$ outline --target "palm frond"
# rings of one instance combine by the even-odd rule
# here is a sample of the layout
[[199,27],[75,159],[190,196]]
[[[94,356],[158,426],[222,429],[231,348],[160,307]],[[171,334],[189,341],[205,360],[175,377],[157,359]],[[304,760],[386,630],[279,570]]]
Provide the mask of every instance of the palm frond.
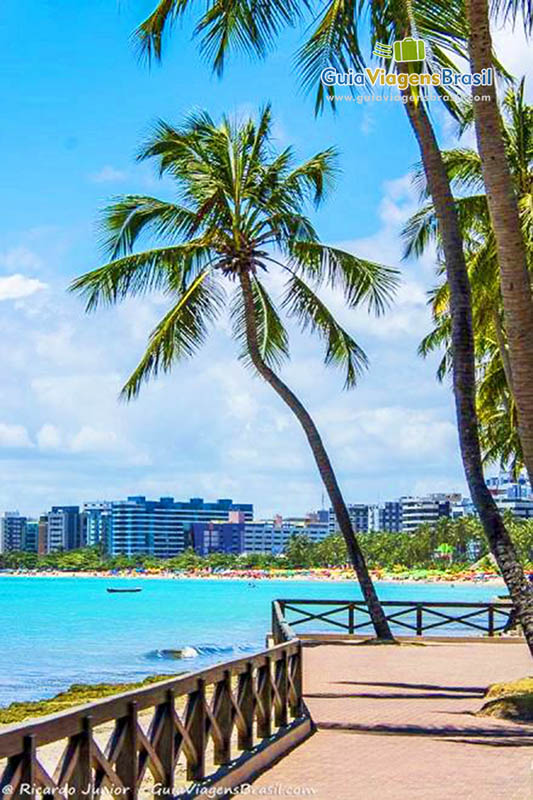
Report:
[[[255,318],[258,344],[262,360],[272,369],[279,368],[289,356],[288,337],[286,330],[275,306],[266,289],[256,276],[251,274],[250,279],[254,302]],[[233,297],[230,314],[234,337],[241,347],[240,358],[247,366],[253,367],[247,344],[245,310],[241,291],[237,289]]]
[[289,244],[288,251],[290,258],[290,266],[302,272],[319,285],[324,281],[330,288],[341,290],[346,303],[353,309],[365,302],[371,311],[381,315],[391,302],[399,282],[399,271],[378,263],[365,260],[338,248],[327,246],[317,242],[295,241]]
[[339,367],[345,371],[345,388],[352,388],[356,383],[359,376],[368,365],[368,360],[364,352],[355,341],[340,325],[326,306],[307,284],[296,275],[292,275],[287,283],[282,305],[289,316],[295,318],[303,331],[310,329],[326,341],[325,364]]
[[230,50],[249,54],[264,57],[272,47],[279,32],[287,27],[292,27],[298,22],[307,6],[306,0],[302,2],[295,0],[234,0],[230,4],[216,0],[208,3],[208,8],[195,27],[195,35],[201,39],[201,51],[213,66],[214,71],[220,75],[223,71],[226,56]]
[[155,249],[136,254],[132,254],[116,260],[83,275],[71,283],[69,291],[79,294],[86,300],[86,311],[93,311],[100,305],[112,305],[131,296],[143,295],[152,291],[174,292],[210,262],[211,251],[204,243],[192,240],[189,243]]
[[406,259],[414,256],[419,257],[423,254],[432,242],[437,242],[439,237],[439,230],[437,218],[433,204],[429,203],[417,210],[407,221],[404,225],[401,234],[404,244],[404,248],[403,257]]
[[492,0],[491,9],[494,15],[499,16],[505,21],[510,20],[515,24],[518,18],[523,23],[525,32],[529,37],[533,32],[533,4],[532,0]]
[[155,8],[151,13],[138,27],[134,33],[139,49],[140,55],[146,58],[149,62],[153,59],[161,60],[164,35],[170,30],[177,20],[186,10],[190,4],[190,0],[159,0]]
[[207,270],[203,270],[180,294],[174,305],[152,332],[146,351],[139,364],[123,387],[121,395],[124,399],[129,400],[137,396],[143,383],[161,372],[168,372],[174,363],[192,356],[203,343],[206,337],[209,323],[214,322],[224,305],[224,292],[218,282]]
[[347,72],[350,67],[362,68],[364,60],[358,37],[357,23],[359,0],[333,0],[323,5],[323,9],[317,14],[312,24],[312,31],[304,44],[296,54],[295,62],[300,73],[303,86],[306,91],[316,90],[315,110],[317,113],[322,110],[325,98],[323,85],[320,78],[324,68],[331,67],[340,72]]
[[144,233],[168,236],[170,240],[193,235],[198,227],[195,215],[191,210],[183,206],[159,200],[151,196],[127,195],[117,199],[100,213],[99,228],[102,247],[109,256],[114,259],[131,251],[139,236]]

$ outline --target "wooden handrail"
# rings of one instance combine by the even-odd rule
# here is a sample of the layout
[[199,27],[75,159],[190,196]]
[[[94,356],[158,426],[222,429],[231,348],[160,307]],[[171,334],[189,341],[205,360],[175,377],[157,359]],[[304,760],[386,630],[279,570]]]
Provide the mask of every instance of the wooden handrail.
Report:
[[[509,611],[509,603],[491,602],[492,601],[482,602],[438,601],[393,601],[385,600],[380,602],[383,607],[391,606],[404,607],[410,606],[415,607],[420,604],[426,607],[435,607],[476,608],[489,606]],[[284,598],[273,601],[284,605],[288,604],[309,605],[346,605],[353,604],[362,606],[367,605],[363,599],[335,599],[331,600],[323,599],[290,599]]]
[[[387,620],[402,629],[413,632],[418,636],[423,636],[425,631],[441,627],[460,624],[466,628],[484,633],[491,637],[497,633],[509,629],[514,623],[514,614],[510,603],[494,602],[476,603],[472,602],[432,601],[381,601],[386,613],[389,608],[391,612],[385,614]],[[369,610],[364,600],[354,600],[302,599],[284,598],[273,601],[272,608],[274,641],[278,643],[295,638],[294,627],[309,622],[315,621],[339,628],[350,634],[371,626]],[[299,618],[288,620],[286,616],[287,610],[302,614]],[[329,610],[313,613],[311,606],[329,607]],[[356,611],[366,616],[362,622],[356,622]],[[347,622],[339,621],[339,615],[345,611],[347,615]],[[405,617],[410,614],[415,614],[412,622]],[[450,612],[455,609],[459,612],[455,616]]]
[[[291,734],[298,720],[309,720],[302,699],[302,643],[294,638],[262,652],[213,666],[201,671],[162,681],[63,712],[3,729],[0,733],[0,760],[6,760],[0,775],[0,793],[16,797],[23,797],[22,784],[30,785],[33,794],[40,789],[55,794],[69,788],[69,796],[94,797],[108,786],[129,800],[135,800],[149,771],[155,783],[168,794],[174,792],[174,778],[179,758],[186,764],[188,781],[197,782],[209,778],[205,755],[210,742],[214,745],[214,765],[230,766],[236,749],[240,771],[244,759],[255,757],[259,740]],[[39,747],[65,740],[67,744],[55,771],[51,774],[43,767],[38,752]],[[101,749],[93,730],[104,723],[113,723],[113,728],[106,747]],[[139,715],[151,715],[148,729],[139,723]],[[180,697],[185,707],[177,708]]]

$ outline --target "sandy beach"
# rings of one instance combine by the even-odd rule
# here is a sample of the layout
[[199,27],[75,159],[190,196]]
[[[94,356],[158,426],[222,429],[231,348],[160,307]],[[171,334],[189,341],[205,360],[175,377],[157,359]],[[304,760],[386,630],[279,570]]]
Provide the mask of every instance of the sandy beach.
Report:
[[[18,570],[1,572],[0,577],[69,578],[87,578],[141,580],[173,580],[194,579],[215,581],[226,580],[256,581],[270,580],[338,582],[353,581],[358,579],[352,570],[343,569],[267,570],[232,570],[213,572],[203,570],[179,571],[148,569],[143,571],[61,571],[55,570],[45,571],[41,570],[31,571]],[[463,583],[491,585],[498,587],[505,587],[503,579],[494,573],[472,572],[456,573],[448,572],[414,571],[421,574],[396,574],[380,571],[371,571],[373,579],[383,583],[444,583],[448,584]]]

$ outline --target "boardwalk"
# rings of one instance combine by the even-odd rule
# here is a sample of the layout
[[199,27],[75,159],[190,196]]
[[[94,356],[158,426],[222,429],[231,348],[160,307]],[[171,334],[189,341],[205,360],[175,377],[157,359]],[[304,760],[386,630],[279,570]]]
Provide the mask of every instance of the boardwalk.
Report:
[[312,796],[320,800],[489,800],[533,800],[533,725],[520,725],[475,716],[486,684],[533,674],[533,665],[524,644],[473,643],[388,646],[320,645],[304,649],[304,694],[318,729],[314,735],[258,779],[253,787],[266,793],[266,787],[275,787],[276,796]]

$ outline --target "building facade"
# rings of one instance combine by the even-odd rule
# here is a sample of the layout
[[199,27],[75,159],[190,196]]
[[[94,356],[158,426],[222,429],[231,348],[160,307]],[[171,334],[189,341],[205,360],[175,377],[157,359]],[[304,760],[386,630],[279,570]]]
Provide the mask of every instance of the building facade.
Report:
[[208,523],[214,520],[228,523],[230,512],[242,512],[244,520],[253,518],[253,505],[233,503],[232,499],[222,499],[212,503],[206,502],[201,498],[192,498],[189,502],[175,501],[173,497],[163,497],[158,501],[149,501],[143,496],[133,496],[124,501],[112,503],[112,518],[108,551],[112,555],[124,554],[130,556],[138,554],[148,554],[163,558],[167,558],[177,555],[193,544],[192,524],[197,523]]
[[403,497],[400,499],[401,509],[401,528],[402,532],[414,532],[421,524],[435,524],[441,517],[450,517],[451,513],[452,507],[459,497],[454,495],[437,494],[433,494],[425,497]]
[[1,521],[0,542],[0,552],[7,553],[21,551],[23,548],[23,544],[27,521],[27,517],[20,515],[18,511],[10,512],[6,511],[3,516]]
[[277,555],[283,553],[291,538],[296,535],[304,535],[314,542],[321,541],[330,534],[329,520],[322,522],[315,519],[303,518],[291,518],[283,519],[279,516],[271,520],[245,522],[244,549],[246,553],[257,553]]
[[387,501],[381,506],[379,506],[378,513],[379,515],[378,530],[388,532],[400,532],[402,529],[402,508],[401,503],[398,499],[397,501]]
[[39,553],[39,524],[37,520],[27,519],[22,539],[22,550],[29,552]]
[[79,506],[52,506],[51,511],[47,515],[47,552],[67,551],[79,548],[81,545],[81,532]]
[[[529,482],[526,477],[522,475],[516,480],[507,473],[503,473],[496,477],[488,478],[486,482],[498,508],[503,513],[508,512],[520,519],[528,519],[533,518],[533,497]],[[451,515],[455,518],[470,515],[477,516],[477,511],[470,498],[463,498],[461,502],[453,506]]]
[[112,503],[108,501],[97,501],[84,504],[80,517],[81,531],[81,540],[83,546],[92,547],[98,546],[107,551],[111,537],[112,515]]
[[191,526],[192,541],[195,552],[199,555],[204,556],[214,553],[237,555],[244,553],[245,543],[245,522],[243,512],[231,512],[228,521],[193,522]]

